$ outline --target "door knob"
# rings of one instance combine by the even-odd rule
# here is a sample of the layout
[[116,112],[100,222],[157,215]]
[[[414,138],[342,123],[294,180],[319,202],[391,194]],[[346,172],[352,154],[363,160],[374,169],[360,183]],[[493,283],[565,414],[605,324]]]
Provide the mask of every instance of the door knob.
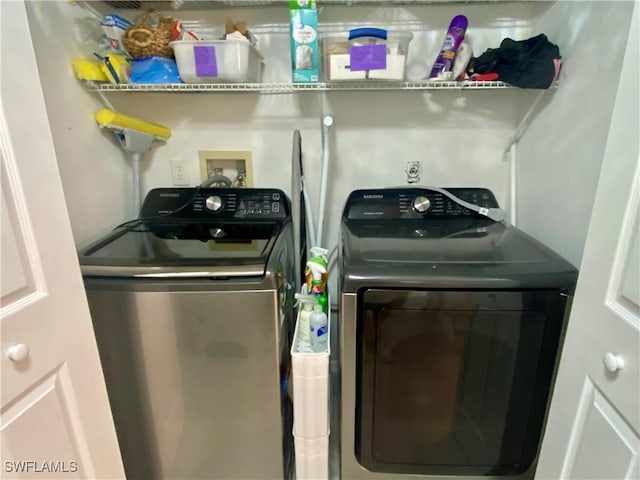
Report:
[[624,368],[624,359],[620,355],[616,355],[610,352],[609,352],[604,355],[603,359],[603,363],[606,369],[611,372],[615,372]]
[[23,360],[27,357],[29,353],[29,349],[27,345],[23,343],[19,343],[12,346],[7,350],[7,356],[10,360],[14,362],[18,362]]

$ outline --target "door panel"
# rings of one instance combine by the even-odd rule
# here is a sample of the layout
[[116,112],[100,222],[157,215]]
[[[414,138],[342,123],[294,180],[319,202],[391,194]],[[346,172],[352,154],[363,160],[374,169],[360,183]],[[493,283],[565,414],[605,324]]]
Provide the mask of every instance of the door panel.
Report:
[[640,284],[638,272],[638,267],[640,264],[640,232],[638,209],[640,208],[636,187],[636,191],[635,199],[630,206],[630,211],[635,217],[634,222],[625,222],[629,225],[633,224],[629,238],[629,242],[624,245],[626,252],[623,264],[624,268],[619,289],[615,289],[619,294],[617,299],[619,304],[625,309],[629,310],[629,319],[633,321],[633,319],[637,320],[640,309]]
[[[603,394],[599,391],[591,381],[587,378],[583,388],[573,436],[568,453],[568,457],[573,459],[567,465],[567,471],[563,472],[562,478],[599,480],[610,478],[633,479],[637,478],[638,456],[638,437]],[[635,472],[637,476],[629,476]]]
[[2,414],[2,444],[10,447],[11,463],[2,465],[9,478],[28,478],[32,476],[55,474],[56,478],[95,478],[96,474],[89,455],[80,447],[86,443],[81,426],[81,420],[75,412],[75,400],[73,390],[70,386],[69,369],[64,365],[37,383],[24,395],[5,407]]
[[124,478],[124,474],[71,231],[33,50],[24,2],[0,2],[0,50],[1,69],[0,146],[2,257],[0,324],[1,334],[1,400],[0,421],[2,473],[10,478]]
[[613,115],[574,302],[539,461],[537,479],[575,478],[622,479],[638,477],[638,453],[640,449],[640,309],[639,304],[640,266],[639,261],[640,153],[638,133],[640,129],[639,58],[639,6],[636,2]]
[[[8,206],[12,203],[13,198],[7,198],[5,194],[6,190],[3,186],[1,220],[0,231],[1,237],[0,241],[4,252],[1,268],[0,286],[1,302],[4,309],[18,299],[23,298],[28,291],[33,289],[32,278],[28,269],[28,265],[24,265],[25,256],[21,253],[21,246],[26,244],[19,230],[19,225],[16,220],[16,216],[10,214]],[[4,157],[2,156],[0,160],[4,166]],[[7,175],[3,172],[3,179]]]

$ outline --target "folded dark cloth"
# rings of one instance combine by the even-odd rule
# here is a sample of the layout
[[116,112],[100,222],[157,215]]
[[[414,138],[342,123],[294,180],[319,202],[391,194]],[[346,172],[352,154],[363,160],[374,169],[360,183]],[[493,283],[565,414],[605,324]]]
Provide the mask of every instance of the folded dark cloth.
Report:
[[518,41],[508,38],[503,39],[499,48],[488,49],[481,55],[470,60],[467,70],[469,76],[476,74],[497,73],[500,80],[511,85],[522,88],[543,89],[549,88],[557,77],[558,69],[561,59],[558,46],[548,41],[546,35],[541,34],[525,40]]

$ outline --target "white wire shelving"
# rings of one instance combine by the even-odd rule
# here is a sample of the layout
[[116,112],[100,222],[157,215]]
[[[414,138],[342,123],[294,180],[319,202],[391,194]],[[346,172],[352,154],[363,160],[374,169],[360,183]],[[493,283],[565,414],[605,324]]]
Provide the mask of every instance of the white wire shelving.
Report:
[[[219,8],[257,7],[275,5],[287,5],[289,0],[133,0],[109,1],[103,0],[113,8],[130,9],[136,9],[153,8],[171,10],[191,10]],[[322,0],[319,6],[330,5],[355,6],[403,6],[436,5],[440,4],[449,5],[453,4],[506,3],[511,2],[515,0]],[[536,0],[527,0],[531,2]]]
[[500,81],[426,81],[422,82],[334,82],[301,84],[295,83],[222,83],[180,84],[108,84],[86,83],[86,87],[89,91],[108,92],[172,92],[176,93],[203,92],[247,93],[252,92],[266,94],[280,94],[306,92],[356,91],[420,91],[443,90],[474,90],[511,89],[515,87]]

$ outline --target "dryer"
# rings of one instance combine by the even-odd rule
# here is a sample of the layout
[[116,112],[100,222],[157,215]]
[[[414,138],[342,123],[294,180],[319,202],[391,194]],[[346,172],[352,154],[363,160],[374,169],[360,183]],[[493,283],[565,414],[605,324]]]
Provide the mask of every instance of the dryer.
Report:
[[516,228],[494,220],[501,211],[492,192],[483,188],[403,188],[359,190],[350,193],[342,215],[340,256],[341,476],[348,480],[440,478],[532,478],[564,330],[577,277],[576,269],[554,252]]
[[287,395],[286,380],[290,366],[289,353],[294,328],[293,295],[295,284],[294,243],[289,200],[281,190],[272,189],[160,188],[149,192],[141,208],[140,219],[126,223],[80,252],[80,262],[106,383],[127,478],[207,478],[243,478],[284,479],[292,472],[292,404]]

